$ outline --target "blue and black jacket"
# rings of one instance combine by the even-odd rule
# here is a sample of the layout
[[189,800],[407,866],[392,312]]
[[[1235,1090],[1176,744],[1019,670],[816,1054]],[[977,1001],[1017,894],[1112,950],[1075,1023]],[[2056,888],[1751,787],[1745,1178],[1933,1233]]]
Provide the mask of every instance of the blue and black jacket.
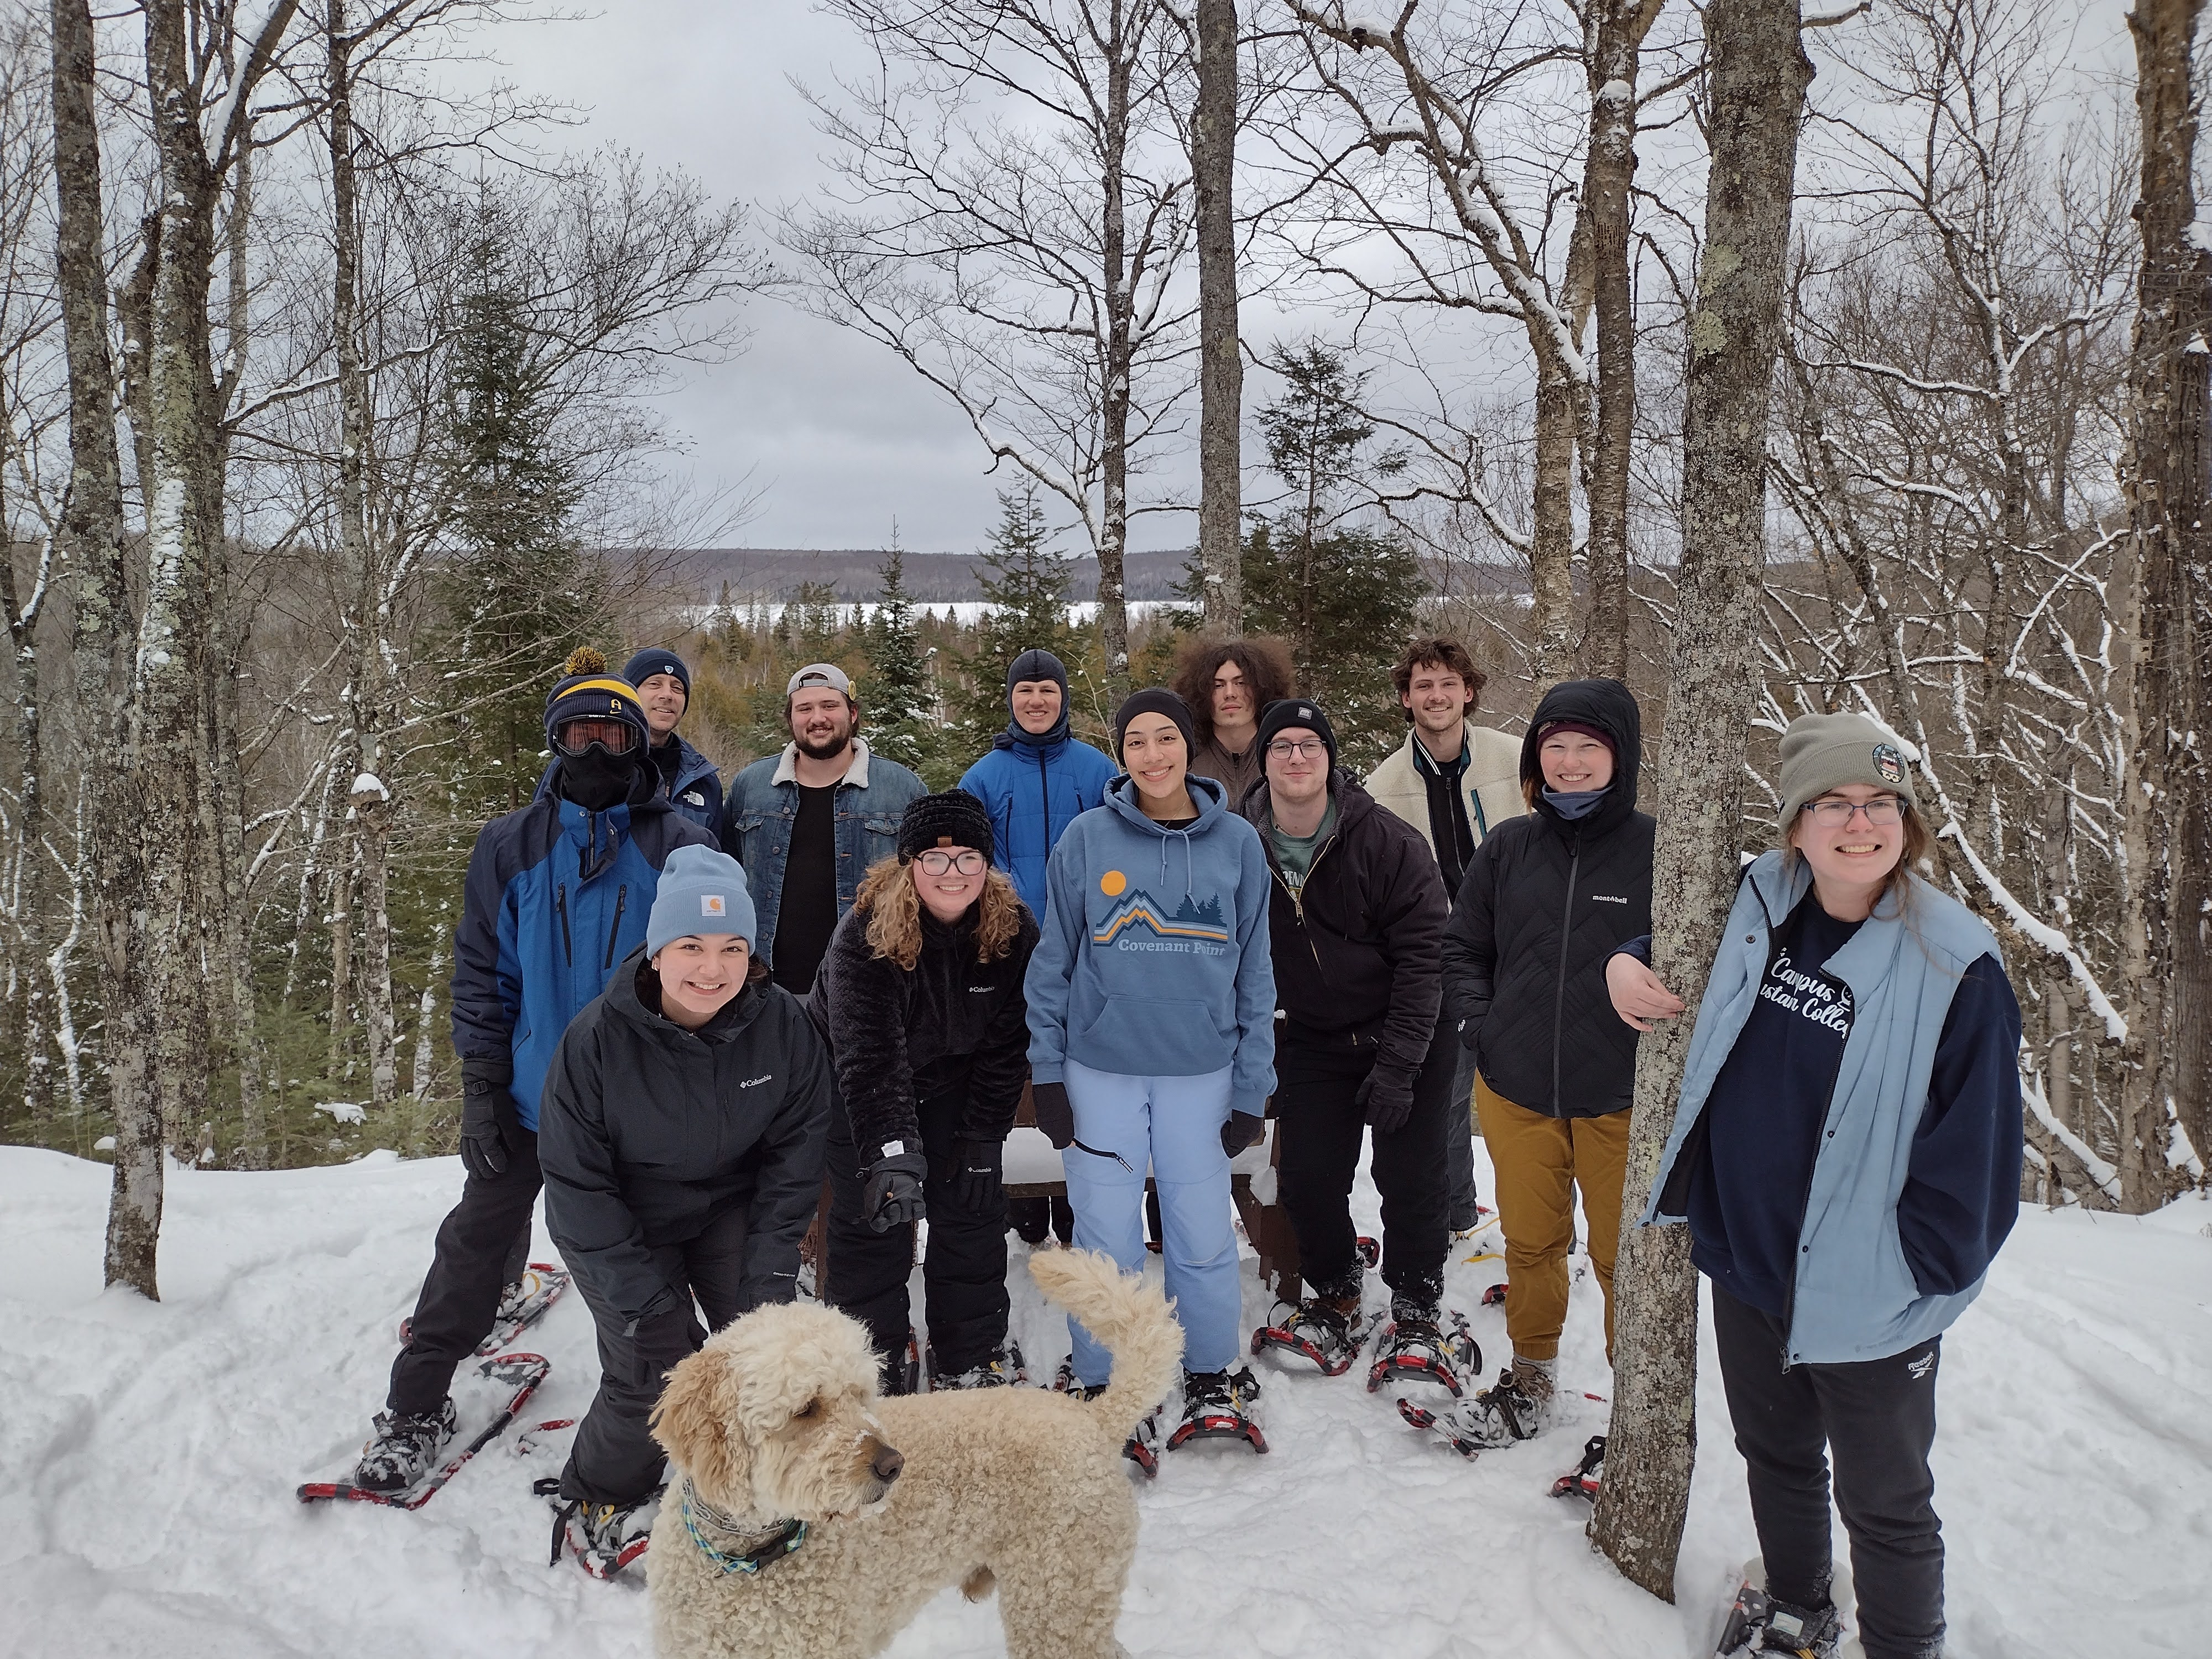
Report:
[[[655,763],[657,777],[668,786],[666,792],[672,811],[706,829],[717,849],[724,848],[724,792],[716,768],[704,755],[679,735],[675,735],[676,763],[672,777],[659,768],[658,749],[647,752]],[[537,799],[550,797],[558,772],[559,760],[557,755],[544,769],[535,792]]]
[[[669,854],[680,845],[713,845],[709,832],[672,810],[653,775],[649,794],[595,813],[550,793],[486,825],[477,836],[467,873],[452,986],[453,1042],[465,1069],[504,1067],[523,1127],[535,1132],[545,1073],[569,1022],[602,993],[617,964],[643,942],[660,872]],[[646,774],[641,769],[639,795],[646,793]]]

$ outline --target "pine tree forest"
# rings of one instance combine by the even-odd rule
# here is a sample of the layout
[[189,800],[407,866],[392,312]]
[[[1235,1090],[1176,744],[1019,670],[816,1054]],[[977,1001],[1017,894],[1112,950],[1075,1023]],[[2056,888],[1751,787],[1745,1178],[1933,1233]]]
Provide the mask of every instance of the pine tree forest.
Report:
[[[2026,1012],[2029,1200],[2141,1212],[2203,1180],[2212,1152],[2212,776],[2206,773],[2212,261],[2197,223],[2200,0],[2136,0],[2127,62],[2075,65],[2056,0],[1893,0],[1813,14],[1770,0],[1569,0],[1506,9],[1455,1],[1239,0],[1231,97],[1206,105],[1196,24],[1166,0],[829,0],[883,72],[808,93],[841,186],[814,202],[719,200],[671,158],[568,148],[573,123],[524,85],[433,96],[434,64],[523,8],[501,0],[151,0],[127,16],[54,0],[0,21],[0,566],[14,719],[0,734],[0,1136],[116,1163],[110,1271],[122,1278],[158,1217],[161,1159],[246,1170],[453,1150],[457,1086],[445,1005],[461,876],[477,828],[529,798],[545,764],[543,696],[570,648],[672,644],[696,665],[685,734],[728,775],[781,747],[784,679],[818,659],[854,676],[869,742],[945,788],[1004,724],[1006,665],[1040,644],[1067,661],[1078,734],[1103,743],[1112,708],[1203,629],[1277,636],[1364,769],[1404,737],[1388,667],[1417,634],[1460,635],[1491,678],[1479,718],[1512,731],[1554,681],[1616,674],[1644,700],[1653,801],[1694,775],[1723,793],[1712,848],[1773,844],[1775,740],[1801,712],[1863,710],[1901,736],[1935,838],[1927,872],[1996,928]],[[668,478],[667,388],[747,372],[746,331],[791,307],[859,335],[956,415],[998,493],[976,608],[916,601],[895,535],[872,592],[703,591],[687,556],[732,540],[743,502]],[[1725,114],[1724,31],[1763,21],[1803,96],[1796,147],[1758,149]],[[1193,548],[1178,604],[1134,604],[1124,579],[1130,540]],[[1469,394],[1471,361],[1511,372],[1514,396]],[[1725,361],[1741,395],[1701,401],[1699,376]],[[1723,442],[1749,492],[1716,507]],[[1740,605],[1743,638],[1705,626]]]

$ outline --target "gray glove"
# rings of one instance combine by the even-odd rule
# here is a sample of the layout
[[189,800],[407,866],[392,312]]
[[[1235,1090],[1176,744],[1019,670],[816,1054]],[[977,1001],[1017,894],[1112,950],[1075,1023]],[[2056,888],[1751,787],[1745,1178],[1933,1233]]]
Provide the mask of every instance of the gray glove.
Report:
[[922,1219],[925,1212],[922,1183],[927,1171],[927,1159],[920,1152],[903,1152],[882,1157],[860,1171],[864,1186],[862,1213],[872,1230],[880,1234]]
[[464,1060],[460,1152],[467,1174],[478,1180],[491,1181],[506,1173],[510,1154],[498,1121],[498,1104],[503,1101],[512,1104],[508,1088],[512,1077],[511,1067],[501,1067],[495,1062]]
[[1263,1137],[1266,1125],[1261,1117],[1233,1109],[1231,1117],[1222,1125],[1220,1139],[1226,1155],[1233,1159]]

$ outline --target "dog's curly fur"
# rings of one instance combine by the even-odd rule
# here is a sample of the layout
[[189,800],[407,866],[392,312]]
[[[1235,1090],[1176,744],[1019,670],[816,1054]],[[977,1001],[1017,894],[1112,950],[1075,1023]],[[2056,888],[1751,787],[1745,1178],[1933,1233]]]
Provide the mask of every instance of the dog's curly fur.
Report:
[[[665,1659],[859,1659],[878,1653],[943,1588],[957,1584],[972,1601],[997,1589],[1009,1659],[1106,1659],[1123,1653],[1113,1632],[1137,1537],[1138,1515],[1121,1448],[1178,1377],[1182,1336],[1160,1291],[1089,1252],[1054,1251],[1034,1256],[1030,1269],[1042,1288],[1093,1331],[1115,1356],[1109,1389],[1088,1404],[1042,1389],[1003,1389],[878,1400],[878,1362],[859,1323],[828,1308],[799,1303],[763,1308],[736,1321],[675,1369],[654,1414],[654,1434],[672,1458],[671,1482],[647,1559],[657,1648]],[[689,1536],[681,1509],[684,1483],[739,1530],[700,1522],[716,1549],[734,1553],[788,1518],[810,1523],[805,1544],[755,1574],[725,1572]]]

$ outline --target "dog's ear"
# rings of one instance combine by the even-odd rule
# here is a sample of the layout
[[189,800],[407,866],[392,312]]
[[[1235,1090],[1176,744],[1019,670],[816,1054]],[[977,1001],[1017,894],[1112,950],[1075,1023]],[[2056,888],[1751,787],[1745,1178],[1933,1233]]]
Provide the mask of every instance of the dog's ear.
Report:
[[711,1344],[684,1359],[673,1370],[650,1419],[653,1437],[711,1501],[741,1504],[749,1499],[751,1456],[738,1419],[735,1380],[728,1358]]

